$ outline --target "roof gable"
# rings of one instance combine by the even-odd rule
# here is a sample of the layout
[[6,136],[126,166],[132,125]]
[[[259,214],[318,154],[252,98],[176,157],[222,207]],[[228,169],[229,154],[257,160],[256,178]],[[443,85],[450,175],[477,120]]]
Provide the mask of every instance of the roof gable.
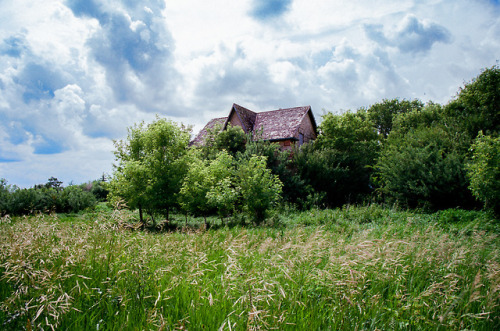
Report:
[[199,146],[204,144],[204,141],[208,134],[208,131],[215,128],[219,124],[221,128],[221,131],[224,125],[227,120],[227,117],[223,117],[221,118],[216,118],[209,121],[205,126],[198,134],[190,143],[190,145],[192,145]]
[[227,127],[227,125],[231,120],[233,116],[237,116],[239,120],[242,124],[242,127],[245,133],[249,133],[252,132],[257,115],[256,113],[248,109],[243,107],[236,104],[233,105],[225,123],[224,124],[224,131]]
[[[281,109],[270,111],[257,113],[236,104],[233,104],[227,117],[213,119],[204,127],[190,144],[198,146],[204,144],[204,140],[207,135],[209,130],[220,124],[222,130],[225,130],[230,123],[241,125],[245,133],[252,133],[256,139],[261,139],[273,141],[292,139],[290,140],[299,140],[299,129],[304,123],[313,130],[311,137],[307,139],[316,139],[317,126],[310,106]],[[305,122],[307,117],[310,123]]]

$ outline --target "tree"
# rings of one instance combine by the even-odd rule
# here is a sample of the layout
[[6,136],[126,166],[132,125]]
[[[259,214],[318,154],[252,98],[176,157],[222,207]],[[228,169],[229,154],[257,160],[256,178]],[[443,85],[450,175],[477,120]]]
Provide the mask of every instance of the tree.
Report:
[[251,141],[251,137],[247,136],[241,127],[228,124],[225,130],[222,130],[222,125],[218,124],[212,128],[207,130],[207,134],[204,140],[204,144],[199,148],[202,152],[202,157],[211,160],[215,158],[218,152],[225,150],[234,157],[239,153],[243,153],[246,147],[247,141]]
[[282,192],[282,184],[278,177],[272,174],[270,169],[266,168],[266,158],[262,156],[253,156],[248,160],[242,160],[237,171],[239,179],[239,183],[243,205],[243,208],[256,224],[259,224],[266,218],[269,211],[279,200]]
[[294,164],[302,179],[317,192],[324,192],[328,206],[338,206],[348,202],[360,200],[365,195],[371,191],[370,182],[370,176],[379,150],[378,135],[372,123],[364,113],[352,113],[348,112],[341,115],[336,115],[329,113],[323,116],[323,120],[319,128],[320,133],[315,143],[304,146],[294,155]]
[[368,117],[373,123],[379,134],[386,138],[392,129],[394,120],[398,115],[414,111],[418,111],[423,109],[424,105],[420,100],[416,99],[411,101],[407,100],[391,99],[384,99],[384,100],[369,107],[366,111]]
[[237,209],[237,205],[240,195],[240,187],[237,182],[235,175],[236,175],[235,162],[233,156],[224,150],[219,152],[215,160],[211,161],[208,167],[208,171],[210,184],[210,188],[206,195],[207,200],[209,205],[217,210],[218,215],[222,219],[230,214]]
[[70,185],[62,190],[59,195],[60,206],[58,206],[60,212],[77,212],[85,209],[90,207],[94,207],[97,203],[97,199],[95,197],[91,192],[87,192],[83,190],[80,186],[74,185]]
[[245,149],[248,137],[240,126],[233,126],[229,124],[228,125],[225,130],[221,131],[215,138],[215,147],[218,151],[225,150],[234,157],[237,153],[241,153],[245,151]]
[[469,187],[475,197],[483,203],[486,208],[493,209],[497,215],[500,214],[500,137],[486,136],[480,131],[471,148],[472,156],[471,162],[467,165],[467,174],[470,179],[470,183]]
[[49,188],[53,188],[59,191],[60,189],[61,191],[62,187],[63,182],[58,180],[58,179],[54,177],[50,177],[45,185],[45,187]]
[[151,215],[154,221],[154,213],[162,213],[169,217],[169,210],[177,205],[177,198],[187,166],[183,157],[190,138],[189,129],[178,125],[168,120],[157,117],[153,123],[147,125],[143,122],[128,129],[128,136],[126,140],[115,141],[115,155],[116,161],[114,175],[110,185],[111,196],[124,198],[131,208],[139,208],[142,222],[142,213],[143,209]]
[[202,158],[199,152],[195,151],[190,151],[189,164],[189,168],[185,177],[180,191],[179,200],[182,209],[196,216],[203,216],[206,224],[206,216],[211,213],[216,211],[222,219],[235,209],[236,203],[239,197],[239,188],[235,179],[235,173],[234,160],[231,154],[223,150],[216,155],[214,160],[209,161]]
[[205,224],[207,224],[206,219],[207,214],[210,212],[210,207],[208,203],[207,194],[211,187],[208,165],[208,161],[201,158],[201,156],[195,150],[191,150],[190,155],[186,157],[189,159],[188,168],[181,187],[179,197],[178,197],[181,208],[185,211],[195,216],[203,216],[205,220]]
[[310,191],[303,179],[301,179],[294,166],[292,160],[292,155],[297,153],[297,151],[292,152],[284,150],[280,150],[280,145],[277,143],[268,141],[261,139],[248,141],[244,153],[239,153],[237,156],[239,160],[248,160],[253,156],[264,156],[266,159],[266,166],[270,169],[273,174],[278,176],[283,185],[282,196],[283,200],[289,202],[303,204],[303,199]]
[[445,109],[447,116],[456,120],[459,124],[461,130],[467,131],[472,138],[476,137],[479,131],[483,131],[487,135],[500,132],[500,67],[497,65],[490,68],[483,70],[481,74],[463,87],[457,94],[457,98],[448,104]]
[[0,178],[0,216],[1,216],[8,213],[9,211],[9,204],[11,189],[6,179],[2,178]]
[[465,156],[460,150],[458,141],[462,139],[460,133],[446,131],[444,127],[436,126],[432,127],[421,127],[411,130],[405,134],[391,133],[379,156],[376,166],[375,182],[379,185],[379,190],[389,201],[395,201],[410,208],[421,207],[440,209],[460,206],[465,207],[471,202],[470,195],[468,191],[464,165]]

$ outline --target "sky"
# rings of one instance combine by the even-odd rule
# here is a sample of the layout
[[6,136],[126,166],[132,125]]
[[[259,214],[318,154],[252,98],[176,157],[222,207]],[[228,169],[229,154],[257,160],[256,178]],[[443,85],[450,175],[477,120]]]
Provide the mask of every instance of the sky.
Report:
[[233,102],[257,112],[310,105],[318,123],[325,112],[339,113],[369,106],[384,99],[417,99],[445,104],[450,101],[464,84],[480,74],[481,70],[498,64],[500,57],[500,0],[232,0],[43,0],[0,0],[0,178],[5,178],[9,184],[27,188],[45,182],[54,175],[66,185],[83,183],[113,173],[114,149],[113,140],[127,139],[127,128],[143,121],[150,123],[158,115],[180,124],[191,125],[195,135],[211,118],[227,116]]

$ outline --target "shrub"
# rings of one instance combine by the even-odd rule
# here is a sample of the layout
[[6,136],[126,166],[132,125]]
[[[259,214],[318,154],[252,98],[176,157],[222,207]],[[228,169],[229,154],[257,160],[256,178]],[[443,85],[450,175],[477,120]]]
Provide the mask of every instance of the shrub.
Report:
[[467,168],[467,174],[470,180],[469,187],[475,197],[483,203],[486,208],[493,209],[495,213],[500,214],[500,137],[493,138],[493,137],[483,135],[481,131],[471,147],[472,155],[472,159]]

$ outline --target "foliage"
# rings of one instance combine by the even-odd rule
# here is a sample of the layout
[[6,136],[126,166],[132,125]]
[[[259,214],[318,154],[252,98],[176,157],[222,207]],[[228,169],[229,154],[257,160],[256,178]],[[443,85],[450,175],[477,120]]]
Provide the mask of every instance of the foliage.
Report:
[[487,135],[500,132],[500,67],[497,65],[490,68],[483,70],[481,74],[470,82],[460,89],[456,99],[449,103],[445,108],[447,116],[456,120],[461,130],[468,132],[471,137],[474,139],[481,130]]
[[206,159],[214,159],[219,151],[225,150],[234,157],[239,153],[244,153],[246,146],[246,142],[251,141],[251,137],[246,135],[241,127],[228,124],[225,130],[222,130],[222,125],[218,124],[211,129],[207,129],[207,133],[203,145],[199,148],[202,152],[202,157]]
[[239,209],[237,204],[240,197],[240,187],[237,180],[235,163],[232,155],[223,150],[217,154],[216,159],[210,162],[208,168],[211,185],[210,189],[206,194],[208,204],[217,210],[218,215],[222,218],[229,215],[234,211]]
[[200,153],[196,150],[192,150],[189,155],[189,168],[184,178],[179,197],[180,204],[183,210],[190,213],[195,216],[203,216],[205,219],[211,212],[216,211],[221,218],[227,216],[237,209],[237,203],[239,199],[239,187],[236,178],[236,173],[235,164],[232,156],[224,150],[218,153],[214,159],[210,161],[202,158]]
[[423,110],[424,104],[420,100],[416,99],[411,101],[407,100],[391,99],[384,99],[382,102],[376,103],[368,108],[366,111],[368,117],[372,122],[379,133],[386,139],[393,127],[393,120],[400,114],[401,114]]
[[187,169],[184,157],[189,140],[189,130],[168,120],[157,117],[153,123],[147,125],[143,122],[129,129],[127,140],[115,141],[115,152],[116,162],[114,176],[110,186],[112,197],[125,199],[131,208],[145,209],[151,215],[157,212],[166,214],[168,219],[169,210],[177,205],[177,195],[181,187],[183,177]]
[[278,177],[271,172],[266,166],[266,157],[254,155],[247,160],[242,160],[238,167],[237,171],[239,178],[239,182],[244,209],[256,224],[260,224],[266,217],[269,210],[279,201],[282,190],[282,184]]
[[80,186],[73,185],[64,188],[61,193],[60,198],[60,205],[58,209],[59,211],[68,212],[77,212],[96,205],[97,201],[94,195],[89,192],[85,192]]
[[294,163],[301,178],[317,192],[324,192],[326,196],[326,203],[330,206],[338,206],[343,204],[360,200],[371,191],[370,176],[372,172],[371,168],[375,162],[379,148],[378,135],[374,128],[373,123],[362,113],[356,114],[348,112],[341,115],[336,115],[329,113],[323,116],[323,120],[319,128],[320,133],[316,142],[302,147],[294,156]]
[[54,212],[62,213],[77,212],[96,206],[97,201],[92,193],[85,191],[79,186],[75,186],[61,187],[62,181],[58,186],[35,185],[35,187],[27,189],[23,189],[13,186],[9,186],[5,180],[0,180],[0,215],[25,215],[37,213]]
[[466,188],[467,184],[464,165],[465,157],[456,147],[456,141],[460,139],[440,127],[423,127],[410,131],[404,135],[390,134],[377,162],[376,169],[377,169],[376,178],[381,192],[388,198],[411,208],[420,207],[426,207],[438,209],[459,206],[470,202],[470,196]]
[[429,102],[423,109],[417,109],[397,115],[393,120],[393,125],[392,136],[402,136],[413,130],[421,128],[440,127],[452,127],[456,130],[454,123],[450,123],[450,119],[445,116],[443,108],[440,104]]
[[215,147],[217,151],[225,150],[234,157],[238,153],[244,152],[248,138],[241,127],[228,124],[225,130],[220,132],[216,137],[215,142]]
[[196,154],[194,149],[189,156],[189,167],[185,176],[180,190],[179,201],[181,208],[185,211],[190,213],[195,216],[204,216],[206,217],[210,210],[207,197],[206,196],[211,187],[211,181],[209,175],[208,161],[204,160]]
[[238,158],[241,159],[247,160],[253,156],[262,156],[266,158],[266,167],[271,170],[272,174],[276,175],[283,184],[282,195],[283,201],[291,203],[298,203],[302,206],[305,206],[303,199],[310,193],[311,189],[299,175],[296,168],[293,163],[292,155],[298,152],[297,149],[291,152],[286,150],[280,150],[280,144],[266,141],[259,139],[247,142],[245,152],[238,154]]
[[107,199],[109,192],[109,188],[108,184],[105,180],[105,178],[97,180],[96,180],[86,183],[80,185],[81,188],[85,191],[91,192],[99,202],[103,202],[108,200]]
[[479,200],[484,203],[485,207],[493,209],[498,214],[500,214],[500,137],[485,136],[481,131],[471,147],[472,155],[472,159],[467,168],[467,173],[470,180],[470,188],[474,196]]
[[0,178],[0,216],[1,216],[6,213],[8,206],[8,201],[10,194],[10,188],[6,179],[2,178]]

